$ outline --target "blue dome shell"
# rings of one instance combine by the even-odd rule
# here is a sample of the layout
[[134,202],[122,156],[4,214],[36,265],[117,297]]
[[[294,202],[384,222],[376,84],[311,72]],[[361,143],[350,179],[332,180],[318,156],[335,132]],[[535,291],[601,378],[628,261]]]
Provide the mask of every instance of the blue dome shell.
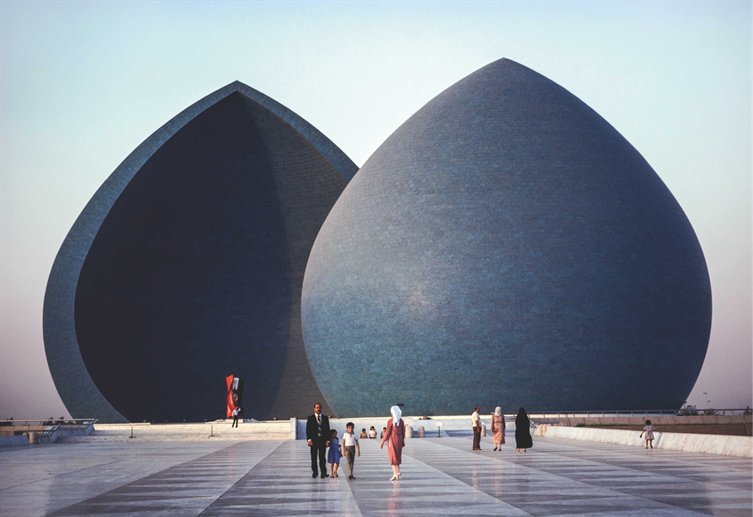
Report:
[[526,406],[532,410],[656,409],[680,407],[692,388],[705,358],[711,322],[711,289],[703,253],[692,228],[678,203],[648,163],[613,127],[580,100],[548,78],[504,58],[482,68],[438,95],[396,130],[368,160],[340,196],[318,234],[307,264],[302,293],[302,321],[305,346],[316,382],[335,413],[354,416],[385,413],[392,404],[402,403],[407,414],[467,413],[476,403],[486,408]]
[[44,340],[49,367],[64,404],[75,418],[95,417],[108,421],[197,421],[225,417],[226,375],[232,373],[245,380],[244,417],[261,419],[282,418],[307,414],[319,393],[305,356],[300,320],[300,294],[306,261],[318,231],[338,196],[357,169],[351,160],[319,131],[286,107],[237,80],[205,97],[178,114],[136,148],[112,174],[87,204],[63,243],[51,270],[44,304]]

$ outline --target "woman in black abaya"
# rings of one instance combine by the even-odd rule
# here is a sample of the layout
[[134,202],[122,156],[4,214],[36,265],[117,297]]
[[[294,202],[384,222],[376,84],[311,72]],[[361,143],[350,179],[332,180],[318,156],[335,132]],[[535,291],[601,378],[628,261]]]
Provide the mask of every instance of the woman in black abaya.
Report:
[[530,420],[524,408],[520,406],[516,419],[515,437],[516,441],[516,452],[518,453],[522,450],[526,453],[528,448],[531,448],[533,444],[530,432]]

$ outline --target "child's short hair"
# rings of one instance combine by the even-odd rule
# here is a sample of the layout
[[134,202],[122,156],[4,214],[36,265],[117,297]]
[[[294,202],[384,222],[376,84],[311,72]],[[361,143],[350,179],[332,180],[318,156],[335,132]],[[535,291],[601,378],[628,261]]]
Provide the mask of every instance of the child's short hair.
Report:
[[353,422],[349,422],[347,423],[346,424],[346,428],[353,427],[354,427],[354,423]]
[[332,429],[331,431],[331,435],[333,436],[337,434],[337,430],[336,429]]
[[651,420],[646,420],[646,425],[651,425]]

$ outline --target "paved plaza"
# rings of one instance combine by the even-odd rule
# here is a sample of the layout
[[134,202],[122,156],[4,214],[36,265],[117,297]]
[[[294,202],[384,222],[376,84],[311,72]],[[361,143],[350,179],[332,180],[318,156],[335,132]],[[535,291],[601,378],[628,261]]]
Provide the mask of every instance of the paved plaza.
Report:
[[483,439],[481,452],[472,452],[470,437],[409,439],[403,453],[403,478],[398,482],[387,481],[391,474],[385,451],[378,448],[378,440],[362,440],[362,456],[356,461],[356,480],[311,478],[309,452],[304,441],[119,441],[97,441],[0,449],[0,515],[54,515],[58,516],[107,514],[182,515],[299,515],[310,514],[351,515],[548,515],[569,514],[682,515],[705,514],[750,516],[753,510],[751,459],[541,438],[527,454],[515,454],[514,445],[506,444],[502,453],[493,452],[488,438]]

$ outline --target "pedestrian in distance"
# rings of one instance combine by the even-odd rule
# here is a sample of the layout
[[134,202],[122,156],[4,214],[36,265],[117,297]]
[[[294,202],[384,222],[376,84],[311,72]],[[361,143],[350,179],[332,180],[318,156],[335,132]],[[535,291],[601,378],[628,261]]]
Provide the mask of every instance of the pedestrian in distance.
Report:
[[[327,477],[326,468],[326,449],[329,445],[330,429],[329,421],[327,416],[321,414],[321,404],[317,401],[314,405],[314,413],[307,418],[306,433],[307,443],[310,448],[312,476],[315,479],[320,471],[321,478]],[[318,462],[319,471],[317,471],[317,458]]]
[[356,455],[360,458],[360,449],[359,440],[354,431],[354,423],[349,421],[346,425],[346,431],[343,435],[342,446],[342,455],[346,458],[346,462],[348,473],[348,479],[352,480],[356,479],[353,473],[354,471],[354,463]]
[[492,435],[492,439],[494,446],[494,451],[500,451],[501,453],[502,446],[505,442],[505,428],[506,426],[503,413],[502,412],[501,407],[497,406],[492,417],[491,427]]
[[236,406],[233,410],[232,413],[233,421],[231,427],[232,428],[233,427],[237,428],[238,426],[239,415],[241,411],[241,408]]
[[524,453],[533,446],[532,438],[530,433],[531,423],[529,418],[524,408],[520,406],[516,419],[515,440],[516,438],[516,452],[518,453],[522,450]]
[[395,481],[400,480],[401,476],[400,466],[401,462],[401,454],[405,443],[404,439],[405,435],[405,425],[401,415],[401,409],[397,406],[392,406],[391,411],[392,417],[388,422],[382,437],[379,448],[383,448],[384,444],[388,443],[388,456],[393,473],[389,481]]
[[481,429],[482,423],[480,415],[481,407],[475,407],[471,416],[473,433],[473,441],[472,450],[481,450],[480,444],[481,434]]
[[645,433],[645,448],[648,449],[649,447],[653,449],[654,432],[656,429],[654,425],[652,425],[651,420],[646,420],[645,424],[641,433],[639,437],[644,437]]

